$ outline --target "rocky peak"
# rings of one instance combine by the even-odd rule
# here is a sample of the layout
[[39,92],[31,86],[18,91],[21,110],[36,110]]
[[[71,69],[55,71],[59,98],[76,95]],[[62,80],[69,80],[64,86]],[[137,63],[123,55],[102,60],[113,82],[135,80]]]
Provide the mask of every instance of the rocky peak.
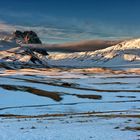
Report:
[[22,43],[27,44],[42,44],[42,43],[37,34],[33,31],[26,31],[22,32],[18,30],[16,30],[13,34],[15,39],[20,40]]

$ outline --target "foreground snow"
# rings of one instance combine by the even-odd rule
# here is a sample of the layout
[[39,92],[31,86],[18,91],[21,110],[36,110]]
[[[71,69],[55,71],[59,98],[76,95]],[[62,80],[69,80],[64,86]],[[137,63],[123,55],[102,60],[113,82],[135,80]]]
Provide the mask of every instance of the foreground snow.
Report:
[[1,70],[0,77],[0,140],[7,140],[60,140],[64,139],[71,140],[110,140],[139,140],[139,123],[140,113],[139,104],[140,100],[139,79],[139,69],[132,69],[127,71],[103,69],[53,69],[45,68],[43,69],[31,69],[9,70]]
[[138,138],[138,132],[133,132],[126,130],[122,130],[127,126],[136,126],[134,122],[138,122],[138,119],[130,118],[128,120],[119,118],[112,119],[96,118],[82,118],[78,117],[80,118],[56,118],[58,119],[52,118],[47,118],[49,119],[44,118],[34,119],[12,119],[14,120],[8,119],[0,119],[1,124],[0,125],[0,139],[3,140],[28,140],[26,139],[33,140],[67,140],[107,140],[137,140]]

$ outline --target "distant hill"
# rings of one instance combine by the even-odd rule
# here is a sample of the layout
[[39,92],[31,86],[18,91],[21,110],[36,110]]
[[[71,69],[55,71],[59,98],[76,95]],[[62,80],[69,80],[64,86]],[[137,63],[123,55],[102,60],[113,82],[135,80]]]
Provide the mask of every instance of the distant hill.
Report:
[[140,67],[140,39],[133,39],[131,40],[127,40],[107,48],[99,50],[93,51],[82,52],[76,53],[71,53],[67,54],[63,53],[51,54],[48,59],[50,64],[56,66],[82,67]]

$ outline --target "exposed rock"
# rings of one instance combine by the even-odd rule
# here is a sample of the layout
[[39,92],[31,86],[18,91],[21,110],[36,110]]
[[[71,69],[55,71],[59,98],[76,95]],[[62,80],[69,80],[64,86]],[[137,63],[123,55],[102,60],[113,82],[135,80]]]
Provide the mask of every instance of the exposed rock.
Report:
[[[19,43],[28,44],[42,44],[41,40],[39,38],[35,32],[33,31],[26,31],[22,32],[18,30],[17,30],[13,33],[14,35],[14,40],[15,38],[18,43],[19,45]],[[48,55],[47,51],[41,48],[31,48],[33,47],[29,48],[31,51],[39,53],[43,55]]]
[[26,31],[22,32],[18,30],[17,30],[13,33],[14,37],[15,38],[19,40],[23,43],[28,44],[42,44],[41,40],[39,38],[35,32],[33,31]]
[[13,33],[15,38],[24,38],[23,33],[21,31],[17,30]]
[[35,44],[42,44],[41,40],[39,38],[35,32],[33,31],[27,31],[23,32],[23,34],[25,43],[30,44],[34,43]]
[[[47,57],[46,57],[48,54],[46,49],[41,48],[37,48],[29,47],[28,45],[33,43],[34,44],[41,44],[41,42],[39,38],[36,33],[32,31],[28,31],[22,32],[18,30],[11,34],[10,35],[5,37],[5,38],[0,40],[0,67],[3,67],[9,69],[19,68],[32,67],[48,67],[47,62]],[[24,47],[20,44],[25,44],[26,46]]]

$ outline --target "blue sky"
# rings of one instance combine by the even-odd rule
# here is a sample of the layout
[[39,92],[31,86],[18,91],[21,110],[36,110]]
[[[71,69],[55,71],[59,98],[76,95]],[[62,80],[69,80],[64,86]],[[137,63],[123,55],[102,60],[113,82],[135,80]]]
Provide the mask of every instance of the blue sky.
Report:
[[[139,37],[140,33],[140,20],[139,16],[140,12],[140,0],[116,0],[118,1],[110,0],[7,0],[1,1],[0,8],[0,22],[7,24],[14,25],[21,28],[21,26],[28,27],[36,27],[37,32],[40,32],[40,36],[49,42],[61,42],[74,41],[86,39],[104,38],[107,39],[116,38]],[[41,31],[40,29],[41,26]]]

